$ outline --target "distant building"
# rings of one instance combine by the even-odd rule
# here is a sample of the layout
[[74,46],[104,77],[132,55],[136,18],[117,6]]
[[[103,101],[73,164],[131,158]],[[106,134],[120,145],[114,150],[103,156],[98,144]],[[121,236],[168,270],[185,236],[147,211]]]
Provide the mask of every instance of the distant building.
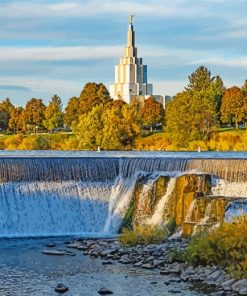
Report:
[[151,96],[164,105],[163,96],[159,95],[153,95],[153,85],[147,82],[147,66],[142,64],[142,58],[137,58],[137,49],[135,46],[135,33],[133,27],[133,16],[130,16],[130,20],[129,29],[127,35],[127,45],[124,50],[124,56],[120,60],[120,64],[115,66],[115,83],[110,86],[110,94],[112,98],[116,99],[121,99],[127,103],[131,103],[131,101],[135,98],[141,101],[143,101]]
[[169,102],[174,98],[171,96],[165,95],[164,103],[164,107],[165,109],[167,105],[168,103]]

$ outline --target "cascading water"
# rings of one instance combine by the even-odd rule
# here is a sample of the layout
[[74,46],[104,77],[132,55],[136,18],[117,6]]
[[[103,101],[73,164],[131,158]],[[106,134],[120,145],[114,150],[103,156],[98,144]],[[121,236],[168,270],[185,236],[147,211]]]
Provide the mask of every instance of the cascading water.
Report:
[[116,233],[132,201],[137,180],[144,175],[153,180],[154,176],[165,175],[171,177],[165,193],[158,203],[151,220],[155,224],[160,223],[162,215],[176,182],[176,174],[188,172],[192,170],[198,172],[209,173],[216,176],[215,183],[212,189],[214,195],[229,195],[239,197],[247,197],[247,159],[233,159],[229,160],[219,159],[199,159],[148,157],[109,157],[65,158],[61,157],[47,158],[19,158],[9,157],[0,159],[0,237],[23,236],[39,236],[81,234],[87,232],[102,233]]
[[162,196],[160,200],[157,205],[157,206],[153,215],[149,221],[149,223],[154,225],[158,225],[162,224],[164,212],[166,211],[166,207],[170,198],[171,198],[173,191],[175,187],[176,179],[175,177],[171,178],[170,179],[167,188],[166,192],[163,197]]

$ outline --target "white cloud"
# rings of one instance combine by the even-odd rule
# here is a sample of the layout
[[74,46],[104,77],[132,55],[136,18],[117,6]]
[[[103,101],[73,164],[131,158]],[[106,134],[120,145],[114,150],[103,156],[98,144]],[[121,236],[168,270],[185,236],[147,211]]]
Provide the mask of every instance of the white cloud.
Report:
[[27,1],[17,1],[1,5],[0,16],[4,18],[8,17],[21,18],[51,17],[60,16],[86,16],[110,14],[132,14],[150,16],[184,16],[182,17],[188,16],[197,15],[199,11],[201,15],[208,14],[206,7],[200,11],[200,7],[193,7],[189,5],[183,5],[185,1],[183,0],[152,0],[148,2],[127,0],[123,1],[107,0],[97,0],[79,1],[73,2],[65,1],[61,3],[50,4],[48,0],[43,2]]
[[119,46],[94,46],[96,47],[88,46],[76,46],[72,47],[26,47],[28,48],[20,47],[0,47],[0,61],[15,61],[19,60],[32,61],[52,61],[75,60],[100,59],[105,59],[115,57],[119,57],[123,48]]
[[168,95],[173,96],[179,92],[183,90],[187,83],[185,80],[187,79],[183,80],[171,80],[157,81],[153,82],[154,94],[154,95],[156,94],[165,95],[163,96]]
[[80,7],[80,4],[78,3],[74,3],[70,2],[72,3],[58,3],[47,6],[52,10],[57,11],[64,11],[68,12],[68,10],[76,9]]

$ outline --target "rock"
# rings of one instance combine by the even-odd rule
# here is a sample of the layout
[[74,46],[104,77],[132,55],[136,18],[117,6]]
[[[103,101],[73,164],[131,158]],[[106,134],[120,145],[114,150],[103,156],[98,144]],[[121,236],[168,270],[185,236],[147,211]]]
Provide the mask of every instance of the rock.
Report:
[[226,292],[224,291],[217,291],[219,292],[214,292],[209,295],[211,296],[226,296]]
[[229,279],[231,280],[228,280],[222,283],[222,285],[221,285],[224,290],[227,291],[231,291],[232,290],[231,286],[232,286],[234,282],[235,282],[237,281],[233,279]]
[[[236,281],[231,287],[233,291],[238,292],[241,290],[244,291],[242,290],[247,289],[247,279],[243,279]],[[244,295],[243,293],[242,295]]]
[[97,292],[101,295],[107,295],[112,294],[114,293],[110,290],[104,287],[103,287]]
[[70,252],[59,250],[44,250],[43,249],[42,254],[49,255],[63,256],[64,255],[75,256],[76,254],[72,252]]
[[139,261],[132,266],[136,267],[140,267],[143,263],[143,261]]
[[207,276],[204,282],[207,284],[212,285],[220,285],[225,281],[224,276],[224,272],[221,270],[217,270]]
[[171,272],[168,270],[161,270],[160,273],[162,275],[169,275]]
[[110,254],[114,254],[118,251],[115,249],[107,249],[101,252],[101,256],[106,256]]
[[51,248],[52,248],[56,246],[56,244],[54,243],[49,243],[44,246]]
[[69,244],[68,243],[67,248],[77,248],[82,245],[81,244],[80,242],[79,242],[74,242]]
[[148,269],[154,269],[155,268],[152,264],[148,263],[144,263],[146,264],[142,264],[141,267],[141,268]]
[[120,258],[119,262],[123,264],[127,264],[131,263],[129,257],[129,255],[124,255]]
[[88,247],[83,245],[81,245],[76,248],[79,250],[84,251],[88,250]]
[[244,295],[247,296],[247,288],[242,288],[244,289],[240,289],[239,292],[240,295]]
[[111,265],[114,264],[110,261],[102,261],[102,265]]
[[55,289],[56,292],[60,293],[64,293],[68,291],[70,289],[68,287],[61,283],[60,284],[59,283]]

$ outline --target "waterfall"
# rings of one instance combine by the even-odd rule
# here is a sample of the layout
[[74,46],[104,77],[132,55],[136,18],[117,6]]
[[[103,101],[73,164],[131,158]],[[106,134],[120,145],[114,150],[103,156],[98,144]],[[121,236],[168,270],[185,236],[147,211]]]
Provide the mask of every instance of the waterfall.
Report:
[[172,196],[173,191],[175,187],[176,179],[177,178],[171,178],[169,181],[166,192],[163,197],[162,196],[160,200],[158,203],[154,213],[149,222],[150,223],[154,225],[158,225],[162,224],[163,218],[164,212],[165,214],[167,203],[168,205],[169,200]]
[[109,207],[108,214],[104,228],[104,232],[107,233],[117,233],[118,230],[122,220],[124,218],[125,214],[128,209],[132,199],[135,187],[137,176],[136,176],[132,178],[127,178],[126,180],[121,177],[117,178],[116,182],[113,187],[111,191],[111,193],[109,201]]
[[244,183],[247,179],[247,159],[191,159],[187,161],[186,166],[186,170],[191,169],[195,169],[202,172],[207,173],[211,173],[209,174],[215,175],[225,180],[227,180],[233,182],[239,182],[244,181]]
[[112,186],[112,182],[85,182],[63,181],[61,182],[32,182],[6,183],[0,184],[0,237],[19,237],[65,235],[77,235],[86,232],[102,232],[108,212],[108,201]]
[[247,182],[242,182],[244,181],[238,182],[233,182],[226,180],[218,178],[212,178],[212,192],[214,196],[218,196],[235,197],[247,197]]
[[[148,179],[143,192],[143,200],[145,204],[145,194],[149,194],[150,189],[158,177],[164,175],[170,178],[165,193],[158,202],[152,216],[147,218],[149,222],[155,224],[161,223],[163,215],[173,191],[177,176],[191,172],[198,173],[208,173],[214,176],[213,180],[212,195],[217,196],[225,195],[240,198],[247,197],[247,159],[194,159],[182,157],[180,153],[180,158],[170,157],[123,157],[33,157],[0,157],[0,237],[35,236],[66,235],[77,235],[90,232],[97,233],[116,233],[133,200],[137,181],[144,176]],[[189,220],[189,211],[187,215]]]

